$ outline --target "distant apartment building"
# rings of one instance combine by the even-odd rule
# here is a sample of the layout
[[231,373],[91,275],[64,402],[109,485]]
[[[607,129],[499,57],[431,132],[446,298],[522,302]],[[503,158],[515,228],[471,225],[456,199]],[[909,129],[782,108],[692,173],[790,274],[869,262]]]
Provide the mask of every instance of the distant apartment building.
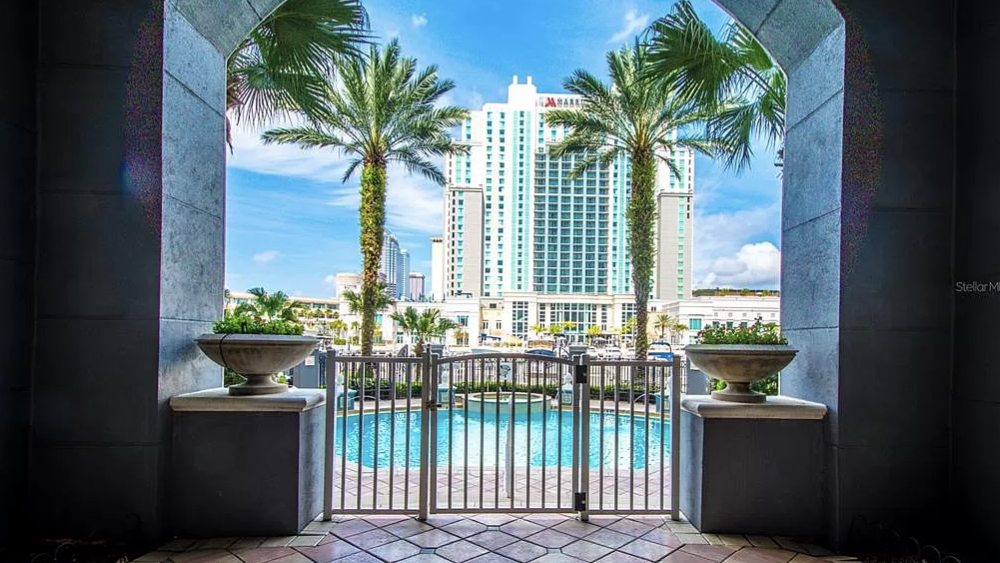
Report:
[[[387,230],[385,230],[383,238],[383,244],[381,260],[379,271],[382,280],[386,285],[386,294],[393,298],[397,298],[401,295],[402,289],[405,285],[402,268],[404,259],[403,252],[400,248],[397,237]],[[408,262],[408,253],[405,260]]]
[[400,299],[408,296],[408,292],[411,258],[409,252],[404,249],[400,249],[399,254],[399,263],[397,273],[397,287],[396,298]]
[[441,301],[445,296],[445,279],[447,274],[445,264],[445,247],[442,237],[431,237],[431,297],[433,301]]
[[424,274],[416,272],[410,272],[408,278],[408,292],[407,297],[412,300],[419,300],[425,295],[425,278]]
[[[633,302],[626,209],[630,193],[631,167],[628,157],[620,156],[606,166],[595,166],[572,181],[569,174],[581,157],[550,158],[549,148],[566,137],[568,129],[547,124],[544,116],[551,109],[580,107],[581,97],[568,94],[539,94],[530,76],[523,85],[514,77],[505,103],[486,103],[481,110],[472,111],[461,127],[459,141],[469,146],[469,153],[447,156],[443,247],[443,290],[446,296],[467,296],[501,300],[505,315],[527,316],[516,326],[533,325],[554,318],[582,315],[600,325],[600,318],[622,317],[626,302]],[[679,172],[679,178],[665,162],[657,170],[657,255],[651,298],[676,301],[690,296],[692,287],[692,244],[693,154],[687,149],[665,154]],[[523,339],[527,332],[519,329],[512,332]]]

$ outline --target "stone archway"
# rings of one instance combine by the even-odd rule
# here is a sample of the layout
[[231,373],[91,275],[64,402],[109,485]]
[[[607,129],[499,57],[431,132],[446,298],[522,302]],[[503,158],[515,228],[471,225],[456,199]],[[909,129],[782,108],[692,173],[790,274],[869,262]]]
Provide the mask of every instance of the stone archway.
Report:
[[[716,0],[730,14],[754,32],[790,76],[782,212],[782,324],[793,343],[802,348],[798,360],[785,375],[784,388],[789,394],[830,405],[832,428],[837,426],[840,334],[838,330],[841,274],[858,239],[845,237],[842,217],[845,212],[857,217],[861,226],[872,186],[862,171],[853,199],[843,192],[848,172],[845,109],[845,21],[829,0]],[[207,3],[196,0],[168,1],[165,15],[164,164],[167,168],[173,154],[190,156],[197,148],[203,162],[201,181],[213,202],[222,198],[224,158],[215,147],[203,145],[212,135],[171,137],[168,132],[174,122],[187,131],[187,124],[175,120],[199,114],[199,126],[220,130],[224,108],[222,88],[224,56],[279,0],[229,0]],[[841,538],[845,522],[830,512],[831,539]],[[164,228],[188,228],[188,221],[164,222]],[[197,235],[219,238],[222,234],[214,229]],[[175,266],[190,273],[191,265],[183,262]],[[208,264],[208,270],[216,272],[218,264]],[[168,190],[168,178],[164,178],[164,192]],[[835,497],[826,500],[836,506]],[[214,290],[206,283],[204,291]],[[664,12],[671,3],[664,1]]]

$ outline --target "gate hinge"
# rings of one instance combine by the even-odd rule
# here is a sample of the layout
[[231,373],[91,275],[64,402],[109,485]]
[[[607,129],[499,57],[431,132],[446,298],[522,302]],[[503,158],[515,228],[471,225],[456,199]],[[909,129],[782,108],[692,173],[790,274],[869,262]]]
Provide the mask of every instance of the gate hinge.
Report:
[[582,364],[574,365],[575,375],[575,383],[580,384],[587,383],[587,366]]
[[582,512],[587,510],[587,492],[579,492],[574,494],[574,511]]

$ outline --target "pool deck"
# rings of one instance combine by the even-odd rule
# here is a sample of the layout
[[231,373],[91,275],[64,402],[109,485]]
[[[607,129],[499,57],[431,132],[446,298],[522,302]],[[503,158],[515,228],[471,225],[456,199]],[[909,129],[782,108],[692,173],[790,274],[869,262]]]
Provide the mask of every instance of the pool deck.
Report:
[[727,535],[701,534],[687,522],[675,522],[660,516],[593,516],[588,523],[563,514],[479,514],[475,515],[431,515],[425,523],[406,516],[336,516],[332,522],[314,521],[298,536],[195,539],[178,538],[137,559],[136,563],[359,563],[651,563],[824,563],[859,561],[855,558],[835,555],[820,547],[788,538],[731,534]]

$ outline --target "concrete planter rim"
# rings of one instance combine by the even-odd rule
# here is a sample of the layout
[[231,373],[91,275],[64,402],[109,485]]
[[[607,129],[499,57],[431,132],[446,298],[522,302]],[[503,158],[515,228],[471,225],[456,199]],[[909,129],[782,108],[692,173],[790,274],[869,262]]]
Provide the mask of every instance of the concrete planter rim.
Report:
[[217,364],[238,373],[248,379],[245,383],[229,386],[230,395],[262,395],[287,392],[289,386],[273,382],[272,375],[296,365],[305,359],[319,345],[319,338],[301,335],[283,335],[218,333],[205,333],[194,339],[202,351]]
[[318,344],[319,338],[305,335],[281,335],[259,334],[231,333],[204,333],[196,338],[196,342],[200,344],[205,343],[215,343],[224,341],[228,342],[248,344],[253,344],[263,346],[286,346],[290,343],[303,343],[310,342]]

